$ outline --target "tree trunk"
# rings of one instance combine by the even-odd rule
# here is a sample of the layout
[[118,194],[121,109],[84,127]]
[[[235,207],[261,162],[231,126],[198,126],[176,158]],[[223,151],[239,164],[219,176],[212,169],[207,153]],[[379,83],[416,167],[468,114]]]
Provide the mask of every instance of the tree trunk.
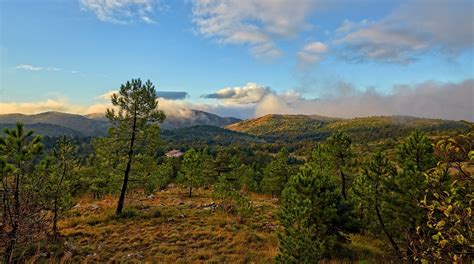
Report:
[[346,187],[346,179],[345,175],[342,170],[343,169],[340,169],[340,173],[342,184],[342,195],[345,200],[347,200]]
[[57,222],[58,214],[57,201],[57,197],[55,197],[54,205],[53,220],[53,235],[56,239],[58,236]]
[[402,258],[403,257],[400,250],[398,246],[388,231],[381,216],[377,202],[375,206],[375,207],[377,218],[382,229],[389,240],[392,247],[395,251],[398,256],[398,257]]
[[192,187],[190,187],[189,190],[189,197],[192,197]]
[[63,164],[63,169],[61,177],[59,182],[56,188],[54,199],[53,218],[53,235],[56,239],[57,238],[59,237],[58,228],[57,230],[58,211],[58,206],[59,192],[63,181],[66,176],[67,170],[67,164]]
[[17,174],[16,177],[15,181],[14,198],[14,212],[12,225],[12,229],[9,234],[9,240],[10,240],[5,252],[4,258],[4,262],[7,263],[12,263],[12,259],[17,237],[18,227],[19,222],[20,206],[19,188],[20,184],[20,174]]
[[126,167],[124,174],[123,184],[121,190],[120,196],[118,202],[115,214],[118,215],[122,212],[124,205],[125,196],[129,178],[129,174],[131,170],[131,165],[133,157],[133,149],[135,140],[136,132],[136,122],[137,120],[136,113],[134,113],[134,117],[133,121],[132,132],[129,148],[128,155],[128,159]]

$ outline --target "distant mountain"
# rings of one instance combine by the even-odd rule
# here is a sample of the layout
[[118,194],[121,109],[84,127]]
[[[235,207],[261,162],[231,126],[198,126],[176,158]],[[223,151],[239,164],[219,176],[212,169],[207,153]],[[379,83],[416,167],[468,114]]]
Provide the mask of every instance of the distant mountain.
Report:
[[258,118],[246,120],[224,127],[231,130],[268,138],[295,139],[323,139],[335,131],[339,130],[343,130],[349,133],[356,140],[372,140],[376,139],[403,136],[407,134],[416,128],[426,132],[441,132],[457,130],[468,130],[470,125],[465,122],[436,119],[430,119],[405,116],[381,116],[347,119],[330,118],[321,116],[297,115],[277,115],[273,114]]
[[[242,121],[242,120],[237,118],[231,117],[223,117],[203,111],[191,109],[185,109],[172,115],[168,115],[162,125],[160,126],[164,129],[172,129],[203,125],[222,127],[235,123]],[[103,113],[92,113],[84,116],[93,119],[103,121],[107,121]]]
[[224,127],[228,125],[242,121],[243,120],[233,117],[222,117],[217,115],[202,111],[191,109],[180,115],[168,115],[162,125],[162,128],[167,129],[171,129],[188,127],[195,126],[199,125],[199,126],[203,125],[219,127]]
[[[104,114],[100,113],[95,113],[82,116],[83,115],[72,114],[57,112],[45,112],[38,114],[31,115],[17,114],[10,114],[0,115],[0,127],[10,127],[17,122],[24,123],[26,128],[33,129],[38,133],[45,135],[53,136],[65,134],[70,135],[88,137],[102,136],[106,135],[109,123]],[[178,115],[169,115],[161,126],[162,129],[172,129],[188,127],[200,125],[205,125],[219,127],[223,127],[227,125],[241,121],[241,119],[230,117],[222,117],[202,111],[194,110],[186,110]]]
[[[65,135],[69,137],[83,137],[85,136],[81,133],[72,129],[64,127],[57,125],[41,123],[36,123],[34,124],[26,124],[25,127],[28,130],[32,130],[36,133],[34,134],[44,135],[52,137],[62,136]],[[4,129],[5,128],[15,128],[16,125],[12,123],[0,123],[0,135]]]
[[[40,127],[40,124],[56,125],[76,131],[83,136],[100,136],[105,135],[109,125],[108,122],[88,118],[81,115],[56,112],[51,111],[33,115],[15,114],[10,114],[0,115],[0,124],[13,124],[17,122],[23,123],[26,125],[39,124],[35,127]],[[45,126],[44,129],[48,129]]]

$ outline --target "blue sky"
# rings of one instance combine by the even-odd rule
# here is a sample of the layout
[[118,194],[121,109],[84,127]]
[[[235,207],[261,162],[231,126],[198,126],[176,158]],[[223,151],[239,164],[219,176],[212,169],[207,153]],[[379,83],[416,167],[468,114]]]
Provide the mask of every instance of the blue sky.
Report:
[[[1,62],[0,113],[57,110],[82,113],[102,109],[106,102],[96,97],[119,88],[120,84],[131,78],[151,79],[156,85],[158,91],[180,91],[189,93],[185,100],[163,99],[163,106],[171,108],[197,108],[220,114],[248,117],[271,113],[287,113],[324,114],[348,117],[375,114],[403,114],[456,119],[472,119],[472,87],[470,81],[474,76],[473,27],[473,1],[396,1],[250,0],[232,1],[210,0],[162,1],[152,0],[1,0]],[[434,116],[429,108],[421,110],[397,109],[398,102],[386,109],[375,107],[358,112],[364,105],[342,111],[330,110],[337,105],[313,105],[317,98],[328,104],[350,99],[361,100],[372,94],[384,99],[396,100],[405,93],[413,92],[415,96],[425,95],[429,85],[431,92],[467,92],[461,108],[449,113],[450,105],[444,106],[445,112],[439,112]],[[384,105],[374,100],[373,105]]]

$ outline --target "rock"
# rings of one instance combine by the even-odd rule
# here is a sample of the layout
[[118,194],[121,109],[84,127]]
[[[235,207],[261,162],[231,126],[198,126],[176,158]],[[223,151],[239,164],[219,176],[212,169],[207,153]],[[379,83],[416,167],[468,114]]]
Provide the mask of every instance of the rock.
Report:
[[153,194],[151,194],[146,198],[150,199],[154,199],[155,197],[155,195]]
[[129,253],[128,255],[127,253],[127,258],[133,258],[142,259],[144,256],[138,253]]
[[167,218],[168,223],[169,222],[173,222],[175,220],[172,218]]
[[183,214],[182,215],[181,213],[180,218],[186,218],[187,216]]

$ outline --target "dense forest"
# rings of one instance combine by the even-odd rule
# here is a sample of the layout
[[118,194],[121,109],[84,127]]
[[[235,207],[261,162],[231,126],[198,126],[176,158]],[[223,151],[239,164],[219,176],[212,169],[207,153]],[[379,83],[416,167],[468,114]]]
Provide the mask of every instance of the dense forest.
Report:
[[[0,244],[4,263],[104,261],[133,262],[163,262],[313,263],[320,261],[375,263],[415,262],[420,263],[471,263],[474,259],[472,216],[474,197],[474,125],[467,123],[439,123],[434,126],[448,126],[453,129],[443,133],[428,129],[419,130],[419,119],[400,130],[383,118],[373,118],[378,128],[367,130],[359,120],[343,120],[314,118],[314,123],[291,116],[285,128],[268,121],[263,128],[250,123],[230,124],[231,131],[216,127],[200,126],[160,132],[160,124],[167,118],[159,109],[155,88],[152,82],[135,79],[123,84],[111,100],[113,107],[107,110],[106,116],[111,125],[105,137],[77,137],[73,134],[42,137],[20,123],[5,129],[0,138],[1,207]],[[319,130],[305,136],[295,132]],[[273,138],[265,133],[277,130]],[[165,155],[174,148],[174,155]],[[272,120],[284,117],[270,116]]]

